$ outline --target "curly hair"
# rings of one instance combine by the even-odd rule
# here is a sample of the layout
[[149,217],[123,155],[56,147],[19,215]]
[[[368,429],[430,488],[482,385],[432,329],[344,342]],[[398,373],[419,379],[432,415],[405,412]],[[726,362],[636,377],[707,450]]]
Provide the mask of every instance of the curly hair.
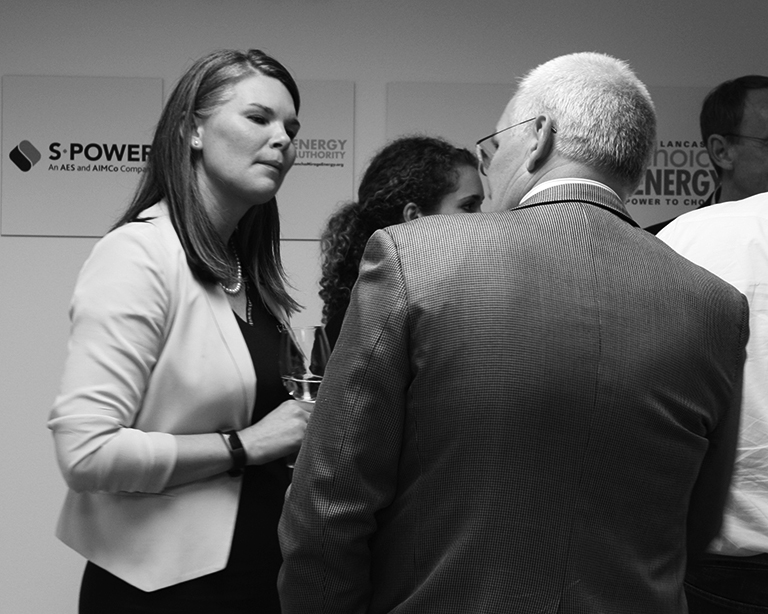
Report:
[[358,200],[343,204],[329,219],[321,237],[322,264],[319,294],[324,303],[323,322],[346,310],[352,289],[358,276],[358,269],[366,243],[375,230],[403,222],[403,209],[409,203],[415,203],[424,215],[433,214],[445,196],[458,188],[459,168],[466,166],[477,167],[477,160],[470,151],[455,147],[443,139],[424,136],[405,136],[390,142],[374,156],[364,174],[358,190]]

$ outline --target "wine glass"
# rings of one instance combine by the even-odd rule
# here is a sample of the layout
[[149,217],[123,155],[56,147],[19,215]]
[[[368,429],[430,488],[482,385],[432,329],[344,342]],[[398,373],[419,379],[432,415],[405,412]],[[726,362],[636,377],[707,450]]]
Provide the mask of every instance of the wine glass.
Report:
[[[281,335],[278,360],[281,377],[284,385],[291,396],[300,401],[314,403],[322,380],[330,353],[330,346],[323,327],[319,326],[283,328]],[[292,468],[296,457],[295,453],[287,456],[287,465]]]

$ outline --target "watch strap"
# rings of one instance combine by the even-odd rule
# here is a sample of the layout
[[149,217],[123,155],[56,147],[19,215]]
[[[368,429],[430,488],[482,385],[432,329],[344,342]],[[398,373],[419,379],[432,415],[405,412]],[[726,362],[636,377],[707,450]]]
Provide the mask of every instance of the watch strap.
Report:
[[247,463],[247,455],[238,434],[234,429],[226,432],[219,431],[226,443],[230,454],[232,458],[232,466],[227,473],[233,477],[241,475]]

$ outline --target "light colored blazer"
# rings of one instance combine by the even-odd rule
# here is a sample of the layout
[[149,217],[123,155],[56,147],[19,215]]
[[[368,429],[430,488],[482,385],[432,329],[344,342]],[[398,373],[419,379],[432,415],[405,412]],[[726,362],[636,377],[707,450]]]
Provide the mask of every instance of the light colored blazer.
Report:
[[619,199],[602,187],[570,184],[543,190],[516,211],[462,216],[432,216],[377,232],[369,241],[339,340],[333,352],[301,450],[279,528],[284,561],[279,584],[283,614],[440,614],[534,612],[680,614],[686,610],[682,581],[688,553],[701,552],[719,528],[733,460],[748,321],[747,300],[731,286],[683,258],[633,223]]
[[161,202],[141,214],[149,221],[131,223],[114,230],[97,243],[79,275],[70,310],[72,327],[61,389],[50,417],[59,465],[70,488],[58,523],[57,536],[87,559],[147,592],[224,569],[229,555],[236,518],[241,480],[224,474],[182,486],[165,488],[176,461],[175,435],[205,433],[247,426],[254,402],[256,377],[249,352],[225,294],[217,284],[201,284],[192,274],[165,205]]

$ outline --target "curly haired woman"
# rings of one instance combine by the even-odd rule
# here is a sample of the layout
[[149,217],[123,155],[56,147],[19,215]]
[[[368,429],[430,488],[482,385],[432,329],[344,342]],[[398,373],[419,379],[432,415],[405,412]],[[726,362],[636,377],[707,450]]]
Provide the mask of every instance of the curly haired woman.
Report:
[[392,141],[374,156],[364,174],[358,190],[358,199],[345,204],[331,216],[321,237],[322,269],[320,297],[324,300],[323,316],[330,345],[335,345],[358,273],[359,264],[368,239],[377,229],[434,214],[474,213],[479,211],[484,197],[483,187],[477,170],[477,159],[468,150],[457,148],[440,138],[421,136],[407,136]]

